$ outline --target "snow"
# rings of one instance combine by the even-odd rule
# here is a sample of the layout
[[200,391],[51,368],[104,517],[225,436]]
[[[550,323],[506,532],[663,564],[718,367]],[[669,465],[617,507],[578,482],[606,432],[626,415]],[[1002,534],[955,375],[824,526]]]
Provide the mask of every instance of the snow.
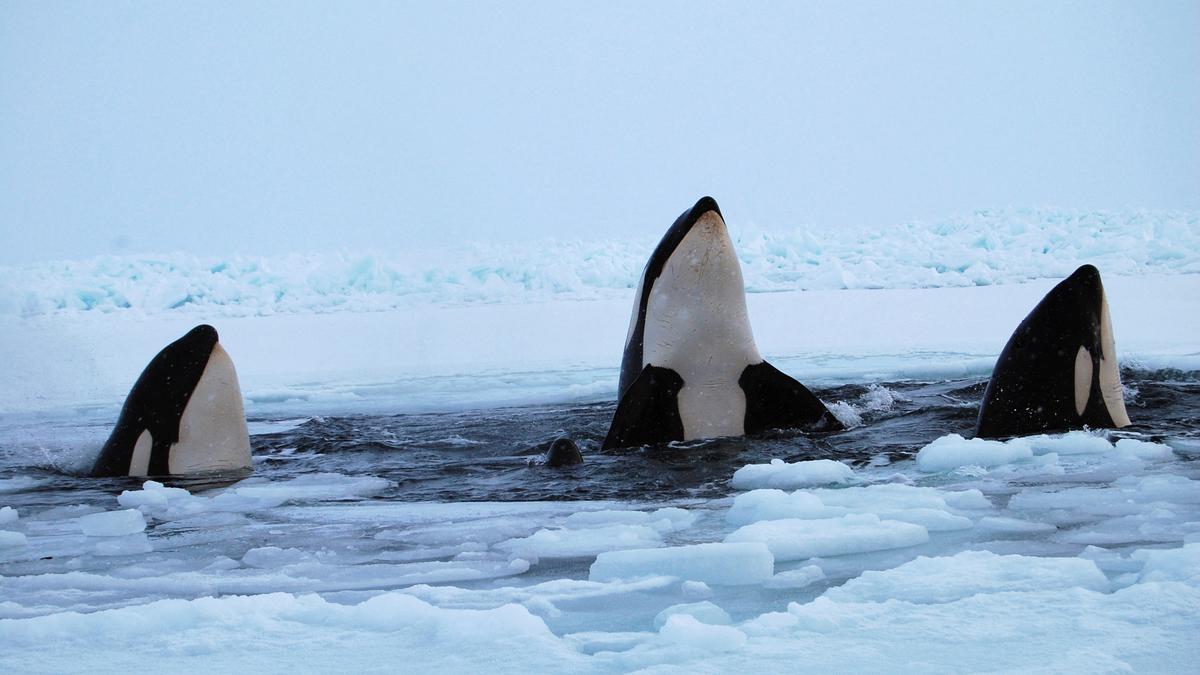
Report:
[[847,465],[831,460],[813,460],[790,463],[774,458],[769,464],[758,464],[748,465],[736,471],[731,481],[731,486],[736,489],[745,490],[764,488],[794,489],[800,487],[845,483],[853,481],[853,471]]
[[773,557],[767,547],[759,543],[707,543],[658,549],[638,549],[603,553],[598,556],[589,571],[589,578],[594,581],[605,581],[659,575],[666,575],[713,585],[740,585],[761,583],[773,575]]

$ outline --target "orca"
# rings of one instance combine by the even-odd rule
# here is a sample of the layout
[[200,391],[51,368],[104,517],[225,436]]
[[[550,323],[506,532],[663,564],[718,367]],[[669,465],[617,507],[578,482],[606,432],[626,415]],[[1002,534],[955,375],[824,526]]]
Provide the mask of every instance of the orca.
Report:
[[1119,428],[1131,424],[1125,408],[1108,305],[1099,271],[1094,266],[1085,264],[1051,290],[1019,325],[1000,354],[985,392],[977,423],[976,437],[993,438],[1090,428]]
[[642,273],[625,342],[618,392],[618,405],[602,448],[606,449],[758,433],[771,428],[803,428],[809,430],[838,430],[844,427],[806,387],[763,360],[756,346],[749,322],[741,267],[717,202],[707,195],[678,217],[657,246]]
[[554,440],[545,454],[545,465],[554,468],[583,464],[583,456],[578,446],[571,438],[561,437]]
[[199,325],[158,353],[140,375],[129,394],[114,429],[93,466],[92,476],[155,476],[249,469],[251,465],[249,437],[237,375],[232,361],[219,342],[217,331],[210,325]]

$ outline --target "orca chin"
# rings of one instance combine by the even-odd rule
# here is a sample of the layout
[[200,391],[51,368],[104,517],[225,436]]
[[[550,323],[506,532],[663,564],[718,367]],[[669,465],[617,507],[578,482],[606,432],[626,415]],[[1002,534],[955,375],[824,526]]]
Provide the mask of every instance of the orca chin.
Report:
[[219,342],[217,331],[210,325],[200,325],[163,349],[151,360],[130,391],[116,425],[93,467],[92,476],[150,476],[183,475],[251,469],[251,453],[240,388],[232,361]]
[[842,425],[806,387],[764,361],[758,351],[749,322],[741,267],[718,204],[710,197],[703,197],[674,221],[650,257],[641,277],[627,334],[620,378],[618,404],[603,449],[757,433],[772,428],[842,429]]
[[1093,265],[1083,265],[1069,277],[1054,287],[1018,326],[999,356],[981,404],[976,431],[976,437],[993,438],[1090,428],[1120,428],[1130,424],[1124,403],[1107,300],[1098,270]]

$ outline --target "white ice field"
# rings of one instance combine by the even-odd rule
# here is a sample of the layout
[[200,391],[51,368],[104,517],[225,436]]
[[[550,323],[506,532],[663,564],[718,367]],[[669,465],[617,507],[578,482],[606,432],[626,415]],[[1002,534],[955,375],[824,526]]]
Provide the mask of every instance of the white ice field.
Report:
[[[321,473],[273,481],[252,477],[230,487],[193,493],[151,482],[116,495],[81,489],[78,501],[47,508],[0,510],[0,672],[258,671],[262,672],[1195,672],[1200,651],[1200,436],[1075,432],[998,442],[933,437],[913,460],[854,468],[831,461],[750,465],[734,473],[725,498],[663,502],[486,502],[408,503],[372,499],[391,485],[379,476]],[[132,381],[152,354],[199,321],[213,322],[239,370],[254,434],[294,425],[313,415],[476,408],[613,398],[637,265],[620,263],[625,285],[592,294],[503,291],[475,302],[446,280],[434,298],[368,306],[222,304],[71,306],[28,294],[48,268],[2,270],[6,294],[0,304],[0,507],[20,504],[54,479],[16,474],[34,452],[42,464],[78,469],[97,451]],[[810,385],[985,376],[1014,327],[1055,282],[1083,262],[1097,263],[1105,277],[1121,365],[1194,377],[1200,369],[1200,226],[1195,215],[1121,220],[1105,238],[1102,223],[1041,217],[992,232],[990,224],[845,246],[812,264],[813,274],[852,269],[856,283],[807,286],[801,280],[747,296],[759,347],[776,365]],[[981,269],[1020,271],[964,283],[971,261],[939,273],[920,259],[948,255],[955,244],[979,253]],[[890,401],[882,389],[873,398],[831,403],[844,420]],[[874,265],[883,288],[864,288]]]

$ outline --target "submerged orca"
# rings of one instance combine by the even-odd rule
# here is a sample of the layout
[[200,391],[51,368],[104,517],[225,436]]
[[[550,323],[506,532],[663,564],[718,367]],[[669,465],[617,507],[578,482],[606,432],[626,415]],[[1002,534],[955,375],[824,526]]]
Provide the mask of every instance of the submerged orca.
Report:
[[1019,325],[999,356],[981,405],[976,432],[976,437],[991,438],[1084,428],[1120,428],[1130,424],[1124,403],[1108,306],[1098,269],[1091,265],[1083,265],[1069,277],[1054,287]]
[[545,454],[545,465],[553,468],[577,465],[583,463],[583,456],[578,446],[571,438],[561,437],[554,440]]
[[210,325],[200,325],[163,349],[152,359],[130,391],[116,426],[95,463],[92,472],[93,476],[151,476],[245,469],[251,466],[250,447],[241,394],[232,360],[219,343],[216,330]]
[[695,439],[750,434],[773,428],[796,427],[824,430],[842,429],[842,425],[806,387],[762,360],[749,325],[741,267],[716,201],[706,196],[676,219],[652,254],[641,277],[626,340],[619,386],[619,402],[603,447],[607,449]]

